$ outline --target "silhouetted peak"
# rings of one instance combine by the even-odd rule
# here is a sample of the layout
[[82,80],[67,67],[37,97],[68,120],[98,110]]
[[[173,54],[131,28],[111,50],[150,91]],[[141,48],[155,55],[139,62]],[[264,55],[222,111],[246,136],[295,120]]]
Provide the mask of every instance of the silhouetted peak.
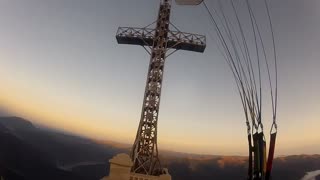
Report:
[[0,123],[9,129],[22,129],[22,128],[24,129],[29,128],[27,129],[34,128],[33,124],[29,121],[19,117],[11,116],[13,117],[0,117]]

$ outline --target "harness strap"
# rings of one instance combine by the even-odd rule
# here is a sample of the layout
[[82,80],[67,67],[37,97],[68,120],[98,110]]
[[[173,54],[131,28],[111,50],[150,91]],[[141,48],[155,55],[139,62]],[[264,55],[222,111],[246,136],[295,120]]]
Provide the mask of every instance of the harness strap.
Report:
[[249,163],[248,172],[247,180],[252,180],[252,176],[253,170],[252,171],[253,166],[252,168],[253,164],[253,159],[252,154],[253,150],[252,143],[252,138],[251,134],[248,134],[248,138],[249,152],[249,160],[248,165]]
[[276,138],[277,133],[272,133],[274,134],[271,134],[270,138],[270,142],[269,151],[267,164],[266,175],[266,180],[269,180],[271,176],[272,164],[273,166],[274,152],[275,148]]
[[264,176],[266,174],[267,164],[267,152],[266,141],[264,141],[264,148],[263,146],[264,152],[264,164],[263,162],[264,166],[263,170]]
[[254,154],[254,166],[253,179],[255,180],[259,180],[260,176],[259,174],[260,170],[260,155],[259,150],[260,152],[259,147],[259,135],[260,134],[256,133],[254,134],[253,135],[253,140],[254,148],[253,146]]
[[262,131],[261,133],[258,134],[259,150],[259,169],[260,167],[259,172],[260,178],[265,176],[264,171],[266,165],[265,162],[266,161],[265,158],[265,144],[266,144],[264,139],[264,135]]

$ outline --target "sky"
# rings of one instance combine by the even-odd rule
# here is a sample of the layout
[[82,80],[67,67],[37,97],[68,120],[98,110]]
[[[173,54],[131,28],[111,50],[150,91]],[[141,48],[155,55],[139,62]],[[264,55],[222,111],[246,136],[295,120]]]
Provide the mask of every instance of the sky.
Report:
[[[118,26],[144,27],[155,20],[158,10],[159,0],[54,0],[0,0],[0,113],[11,114],[29,119],[35,123],[85,136],[102,140],[111,140],[131,144],[133,143],[139,121],[148,65],[149,56],[141,46],[118,45],[115,36]],[[233,79],[227,65],[218,50],[213,38],[213,28],[203,6],[190,7],[173,5],[171,22],[183,31],[207,35],[207,48],[204,54],[183,51],[179,51],[171,56],[166,61],[158,126],[158,142],[160,149],[194,153],[233,155],[247,155],[246,125],[241,105]],[[320,95],[319,71],[320,43],[320,10],[320,0],[271,0],[270,8],[274,25],[278,53],[279,85],[278,123],[279,129],[276,155],[305,154],[320,153]],[[268,134],[271,122],[271,116],[264,119],[266,134]],[[214,1],[208,1],[208,6],[212,7]]]

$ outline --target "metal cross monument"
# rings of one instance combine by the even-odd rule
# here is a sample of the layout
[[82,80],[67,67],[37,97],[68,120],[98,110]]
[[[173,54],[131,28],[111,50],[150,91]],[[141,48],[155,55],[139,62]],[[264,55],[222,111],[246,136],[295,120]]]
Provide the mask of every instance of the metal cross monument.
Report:
[[[204,52],[206,47],[205,36],[194,34],[181,32],[173,26],[177,30],[172,32],[169,28],[170,20],[171,4],[173,0],[160,0],[160,7],[158,15],[158,19],[153,23],[157,24],[155,29],[148,28],[149,26],[143,28],[123,27],[119,27],[116,37],[118,44],[130,44],[143,46],[151,56],[150,61],[142,109],[141,117],[135,141],[132,148],[131,157],[133,164],[131,171],[134,173],[150,175],[154,175],[156,176],[164,173],[159,160],[157,142],[157,126],[159,111],[160,99],[165,61],[167,57],[177,50],[185,50],[197,52]],[[167,55],[168,49],[173,49],[173,52]],[[150,47],[150,51],[146,49]]]

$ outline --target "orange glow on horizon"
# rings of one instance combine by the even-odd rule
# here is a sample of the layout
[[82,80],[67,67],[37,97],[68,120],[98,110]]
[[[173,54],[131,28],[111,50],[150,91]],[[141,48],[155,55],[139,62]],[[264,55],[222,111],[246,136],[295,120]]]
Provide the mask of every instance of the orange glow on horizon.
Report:
[[[62,104],[56,106],[57,103],[46,99],[41,99],[36,97],[34,93],[25,92],[24,88],[23,94],[14,90],[22,88],[14,88],[8,85],[0,89],[0,96],[1,104],[4,108],[9,110],[14,115],[23,117],[29,120],[31,120],[37,124],[42,125],[53,128],[93,138],[97,138],[100,139],[105,137],[111,139],[118,141],[123,141],[126,139],[127,135],[115,130],[114,128],[106,126],[102,126],[99,124],[90,123],[94,120],[89,113],[85,114],[81,110],[74,107]],[[82,112],[81,115],[76,113],[73,112]]]
[[[101,140],[105,139],[130,144],[133,142],[136,133],[135,129],[117,128],[119,125],[112,123],[108,119],[118,117],[98,117],[92,112],[87,112],[79,105],[54,99],[37,92],[38,91],[25,87],[20,87],[7,83],[0,91],[0,100],[3,106],[14,114],[25,118],[39,124],[84,136],[87,137]],[[215,154],[228,155],[237,154],[246,155],[247,142],[244,140],[240,142],[235,142],[231,139],[226,138],[227,133],[223,135],[224,137],[201,138],[202,134],[196,134],[186,137],[182,134],[167,134],[165,129],[160,130],[166,133],[159,134],[159,145],[160,149],[182,152],[208,154]],[[295,148],[300,144],[316,144],[320,137],[316,134],[319,123],[316,118],[316,114],[312,113],[309,118],[312,129],[305,131],[303,136],[294,137],[290,136],[289,129],[283,129],[280,133],[278,141],[278,154],[285,154],[284,152]],[[100,118],[105,119],[102,124],[94,123]]]

